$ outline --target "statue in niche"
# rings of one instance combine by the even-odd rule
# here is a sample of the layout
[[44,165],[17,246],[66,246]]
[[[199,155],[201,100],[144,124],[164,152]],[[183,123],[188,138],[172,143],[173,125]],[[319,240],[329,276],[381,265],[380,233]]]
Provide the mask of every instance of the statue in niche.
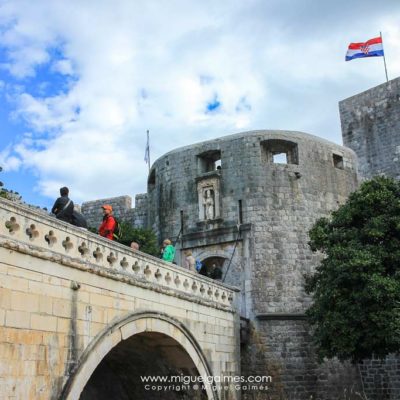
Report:
[[215,218],[215,208],[214,191],[210,189],[206,189],[204,192],[203,196],[203,200],[204,216],[206,220],[211,220]]

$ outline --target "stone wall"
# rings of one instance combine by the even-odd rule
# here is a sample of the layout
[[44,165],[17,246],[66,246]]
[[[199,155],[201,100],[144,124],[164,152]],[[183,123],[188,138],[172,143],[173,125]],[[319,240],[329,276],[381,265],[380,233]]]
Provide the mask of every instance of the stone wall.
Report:
[[[362,178],[369,179],[377,175],[384,175],[400,180],[400,77],[344,100],[339,103],[343,140],[344,144],[354,150],[358,157],[359,163],[359,172]],[[389,399],[394,400],[400,398],[400,391],[399,356],[392,355],[384,360],[365,360],[360,366],[366,395],[370,399]]]
[[393,400],[400,399],[400,360],[398,355],[391,355],[382,360],[378,359],[366,360],[360,364],[360,368],[363,378],[364,391],[368,399],[376,399],[383,400],[388,399]]
[[[310,328],[303,315],[290,315],[260,317],[253,324],[250,331],[251,339],[248,344],[242,347],[242,374],[247,375],[270,375],[274,378],[268,394],[270,398],[261,393],[253,397],[249,393],[243,392],[243,400],[274,399],[294,400],[305,399],[336,399],[340,400],[361,399],[362,387],[358,370],[348,363],[341,363],[336,360],[326,361],[319,364],[313,348]],[[249,370],[248,365],[253,366]]]
[[400,77],[344,100],[339,103],[343,141],[344,145],[354,150],[359,160],[359,172],[362,177],[368,179],[376,175],[384,175],[400,179]]
[[82,204],[81,209],[82,214],[86,217],[89,227],[98,228],[102,221],[103,216],[101,206],[105,204],[110,204],[113,208],[113,214],[119,219],[130,223],[136,227],[143,227],[145,224],[147,216],[146,194],[140,194],[135,196],[136,207],[132,209],[132,198],[129,196],[122,196],[116,197],[85,202]]

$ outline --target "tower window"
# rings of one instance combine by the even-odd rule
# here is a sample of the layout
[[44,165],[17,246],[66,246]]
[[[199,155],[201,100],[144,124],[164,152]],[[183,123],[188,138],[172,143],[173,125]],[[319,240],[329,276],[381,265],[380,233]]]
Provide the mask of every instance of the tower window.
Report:
[[221,151],[219,150],[212,150],[210,151],[204,152],[197,156],[198,158],[198,168],[200,173],[212,172],[213,171],[221,169]]
[[344,169],[344,166],[343,157],[339,155],[335,154],[332,155],[333,161],[333,163],[334,167],[340,169]]
[[275,139],[269,139],[261,142],[261,155],[263,163],[289,164],[298,164],[298,147],[296,143],[290,141]]

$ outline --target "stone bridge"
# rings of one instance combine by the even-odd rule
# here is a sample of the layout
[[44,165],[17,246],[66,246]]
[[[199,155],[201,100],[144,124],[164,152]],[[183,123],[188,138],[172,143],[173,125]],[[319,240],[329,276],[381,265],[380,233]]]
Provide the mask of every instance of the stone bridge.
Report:
[[[190,272],[182,268],[102,238],[96,235],[57,220],[39,211],[1,199],[0,209],[0,399],[59,399],[68,400],[83,399],[171,399],[180,398],[235,399],[240,397],[233,383],[213,386],[207,377],[204,384],[187,384],[189,378],[211,376],[222,378],[238,376],[240,367],[239,352],[239,319],[236,309],[236,289]],[[169,376],[167,383],[143,383],[144,376]]]

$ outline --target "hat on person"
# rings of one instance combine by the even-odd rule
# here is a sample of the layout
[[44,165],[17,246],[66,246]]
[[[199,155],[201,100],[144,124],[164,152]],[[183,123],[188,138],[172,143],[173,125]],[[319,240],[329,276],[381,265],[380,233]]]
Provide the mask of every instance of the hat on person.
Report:
[[107,211],[112,212],[113,210],[111,205],[105,204],[107,205],[103,205],[101,208]]

